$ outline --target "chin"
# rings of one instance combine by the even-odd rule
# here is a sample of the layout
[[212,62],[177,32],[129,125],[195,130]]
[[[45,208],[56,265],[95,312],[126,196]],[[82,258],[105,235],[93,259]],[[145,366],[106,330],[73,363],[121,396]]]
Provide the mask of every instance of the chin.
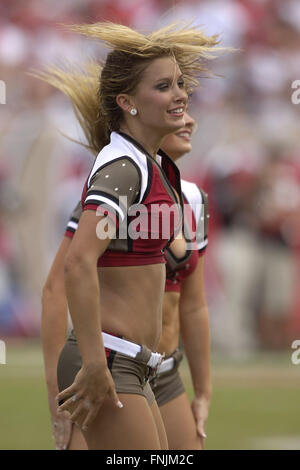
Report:
[[177,147],[177,151],[181,153],[181,155],[188,153],[191,151],[192,147],[190,143],[181,142]]
[[172,133],[172,130],[175,131],[180,129],[184,127],[185,125],[184,117],[180,118],[182,119],[177,119],[172,121],[168,121],[168,126]]
[[182,157],[191,151],[191,146],[187,145],[175,145],[177,146],[167,147],[162,147],[162,151],[163,149],[169,157],[170,157],[175,161]]

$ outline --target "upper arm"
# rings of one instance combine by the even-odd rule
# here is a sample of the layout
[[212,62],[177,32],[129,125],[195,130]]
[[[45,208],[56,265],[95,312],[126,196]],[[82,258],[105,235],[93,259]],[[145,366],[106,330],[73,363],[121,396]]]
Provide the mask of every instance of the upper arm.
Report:
[[191,313],[198,309],[206,306],[206,302],[204,284],[204,256],[199,256],[196,268],[182,283],[180,295],[180,315]]
[[76,231],[78,227],[79,220],[81,216],[82,212],[82,205],[80,200],[70,216],[65,232],[65,236],[71,238],[73,238],[74,234]]
[[[108,217],[99,214],[93,210],[87,210],[82,213],[79,221],[78,226],[69,249],[66,261],[67,264],[76,261],[81,261],[90,262],[96,265],[98,259],[108,247],[111,237],[115,235],[116,230],[115,226]],[[108,236],[105,238],[100,238],[97,227],[99,223],[109,228]]]

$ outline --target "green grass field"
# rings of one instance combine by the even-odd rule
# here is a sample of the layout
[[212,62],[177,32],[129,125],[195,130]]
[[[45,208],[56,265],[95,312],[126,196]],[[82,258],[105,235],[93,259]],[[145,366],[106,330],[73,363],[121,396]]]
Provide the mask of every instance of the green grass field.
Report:
[[[300,366],[291,365],[290,351],[280,354],[259,354],[251,360],[235,362],[215,357],[212,362],[213,384],[214,389],[210,415],[207,427],[207,449],[300,449],[300,402],[299,398],[300,378]],[[46,389],[44,379],[41,346],[35,341],[25,342],[7,341],[7,365],[0,365],[0,385],[1,389],[0,412],[0,449],[54,449],[54,443],[51,436]],[[191,395],[190,380],[185,363],[180,371]]]

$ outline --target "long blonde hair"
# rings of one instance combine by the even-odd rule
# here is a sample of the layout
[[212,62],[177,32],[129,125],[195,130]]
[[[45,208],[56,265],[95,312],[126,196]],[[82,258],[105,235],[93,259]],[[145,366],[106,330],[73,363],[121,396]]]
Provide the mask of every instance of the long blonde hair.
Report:
[[173,24],[146,35],[122,25],[107,22],[102,23],[67,26],[68,30],[102,41],[111,50],[103,64],[93,60],[81,66],[75,66],[70,64],[62,66],[51,65],[41,72],[34,72],[35,76],[47,82],[60,90],[69,97],[74,108],[75,113],[87,140],[87,146],[95,155],[108,143],[110,132],[119,130],[123,114],[121,108],[117,105],[116,96],[121,93],[133,93],[140,81],[143,73],[147,66],[155,59],[170,56],[176,61],[183,75],[188,93],[192,92],[199,83],[199,77],[212,74],[205,64],[206,60],[215,58],[215,53],[224,50],[217,46],[219,42],[216,35],[209,37],[195,27],[179,24]]

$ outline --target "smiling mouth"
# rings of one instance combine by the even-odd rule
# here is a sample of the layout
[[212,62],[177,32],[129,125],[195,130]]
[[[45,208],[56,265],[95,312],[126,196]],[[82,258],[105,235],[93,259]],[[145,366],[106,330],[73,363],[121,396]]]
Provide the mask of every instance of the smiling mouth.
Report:
[[179,107],[181,108],[178,108],[168,111],[167,112],[172,115],[176,116],[180,116],[180,117],[182,116],[184,112],[184,108],[183,107]]
[[183,131],[181,132],[175,133],[175,135],[181,138],[185,139],[185,140],[190,142],[191,134],[191,133],[187,131]]

